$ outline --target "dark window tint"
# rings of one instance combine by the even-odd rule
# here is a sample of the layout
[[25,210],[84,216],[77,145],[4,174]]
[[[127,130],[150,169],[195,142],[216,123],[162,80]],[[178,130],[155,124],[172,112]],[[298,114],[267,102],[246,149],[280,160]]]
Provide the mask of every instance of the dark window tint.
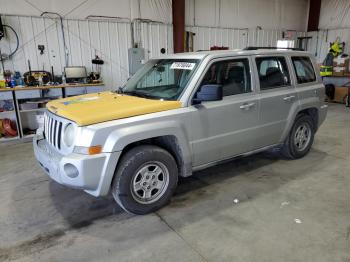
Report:
[[290,85],[290,78],[285,58],[283,57],[263,57],[259,58],[256,58],[256,61],[259,75],[260,85],[260,89],[263,90],[280,87]]
[[211,65],[204,78],[202,81],[201,85],[212,84],[219,84],[223,86],[223,96],[227,96],[245,93],[251,92],[251,85],[249,65],[248,59],[236,59],[234,60],[228,60],[217,62]]
[[313,82],[316,80],[316,77],[313,66],[311,62],[309,57],[292,57],[292,60],[297,79],[298,84]]

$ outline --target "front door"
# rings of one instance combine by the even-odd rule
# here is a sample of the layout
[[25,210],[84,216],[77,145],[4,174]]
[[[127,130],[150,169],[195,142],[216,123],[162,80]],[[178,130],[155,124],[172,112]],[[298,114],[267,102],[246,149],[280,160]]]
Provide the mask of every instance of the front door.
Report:
[[192,139],[193,160],[194,166],[201,166],[216,161],[221,160],[250,151],[254,148],[254,140],[257,130],[259,102],[250,73],[250,60],[246,57],[232,59],[218,60],[213,61],[208,67],[207,71],[202,80],[200,86],[208,84],[219,84],[223,86],[223,101],[203,102],[198,105],[193,105],[194,109],[192,119],[193,141]]

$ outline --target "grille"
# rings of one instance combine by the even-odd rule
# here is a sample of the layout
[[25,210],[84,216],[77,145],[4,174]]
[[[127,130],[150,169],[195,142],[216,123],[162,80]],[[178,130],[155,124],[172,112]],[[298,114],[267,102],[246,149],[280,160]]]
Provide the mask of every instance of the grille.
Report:
[[46,113],[45,112],[44,123],[44,134],[45,138],[51,145],[60,150],[61,148],[61,142],[62,124],[63,123],[51,117]]

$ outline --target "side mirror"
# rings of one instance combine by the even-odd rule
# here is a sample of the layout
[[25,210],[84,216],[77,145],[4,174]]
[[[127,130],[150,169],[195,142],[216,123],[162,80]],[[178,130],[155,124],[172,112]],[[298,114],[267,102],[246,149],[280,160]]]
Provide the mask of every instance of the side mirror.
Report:
[[222,85],[214,84],[207,84],[209,85],[205,85],[201,86],[200,90],[196,93],[196,97],[193,100],[194,104],[200,104],[201,102],[208,101],[218,101],[223,99],[223,90]]

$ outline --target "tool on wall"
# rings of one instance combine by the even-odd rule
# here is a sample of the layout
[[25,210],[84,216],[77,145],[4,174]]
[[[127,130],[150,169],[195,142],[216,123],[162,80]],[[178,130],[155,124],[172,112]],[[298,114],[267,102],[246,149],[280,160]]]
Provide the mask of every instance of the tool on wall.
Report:
[[45,46],[43,45],[38,45],[38,50],[40,51],[40,55],[43,55],[44,54]]
[[64,31],[63,18],[60,14],[53,12],[44,12],[39,16],[51,15],[49,14],[53,15],[58,16],[60,20],[60,24],[61,28],[62,36],[63,43],[65,55],[65,65],[67,68],[69,59],[69,54],[68,49],[66,43],[65,35]]
[[4,38],[6,38],[7,34],[5,30],[5,28],[11,29],[9,30],[15,35],[16,41],[16,46],[14,50],[10,54],[6,54],[2,53],[0,56],[1,63],[2,62],[5,60],[11,59],[12,56],[18,51],[19,47],[19,38],[17,33],[13,27],[9,25],[3,24],[0,15],[0,41]]
[[40,84],[45,84],[49,83],[52,78],[51,75],[51,73],[43,70],[37,70],[33,71],[31,68],[30,60],[28,60],[28,67],[29,71],[24,73],[23,75],[25,84],[28,86],[35,86]]
[[89,82],[94,83],[100,82],[101,72],[101,67],[104,63],[104,61],[97,55],[96,54],[94,59],[92,59],[92,71],[89,75]]
[[1,16],[0,17],[0,40],[4,37],[5,31],[4,33],[4,28],[2,23]]
[[2,72],[6,71],[5,70],[4,61],[2,58],[2,53],[0,48],[0,59],[2,67]]

